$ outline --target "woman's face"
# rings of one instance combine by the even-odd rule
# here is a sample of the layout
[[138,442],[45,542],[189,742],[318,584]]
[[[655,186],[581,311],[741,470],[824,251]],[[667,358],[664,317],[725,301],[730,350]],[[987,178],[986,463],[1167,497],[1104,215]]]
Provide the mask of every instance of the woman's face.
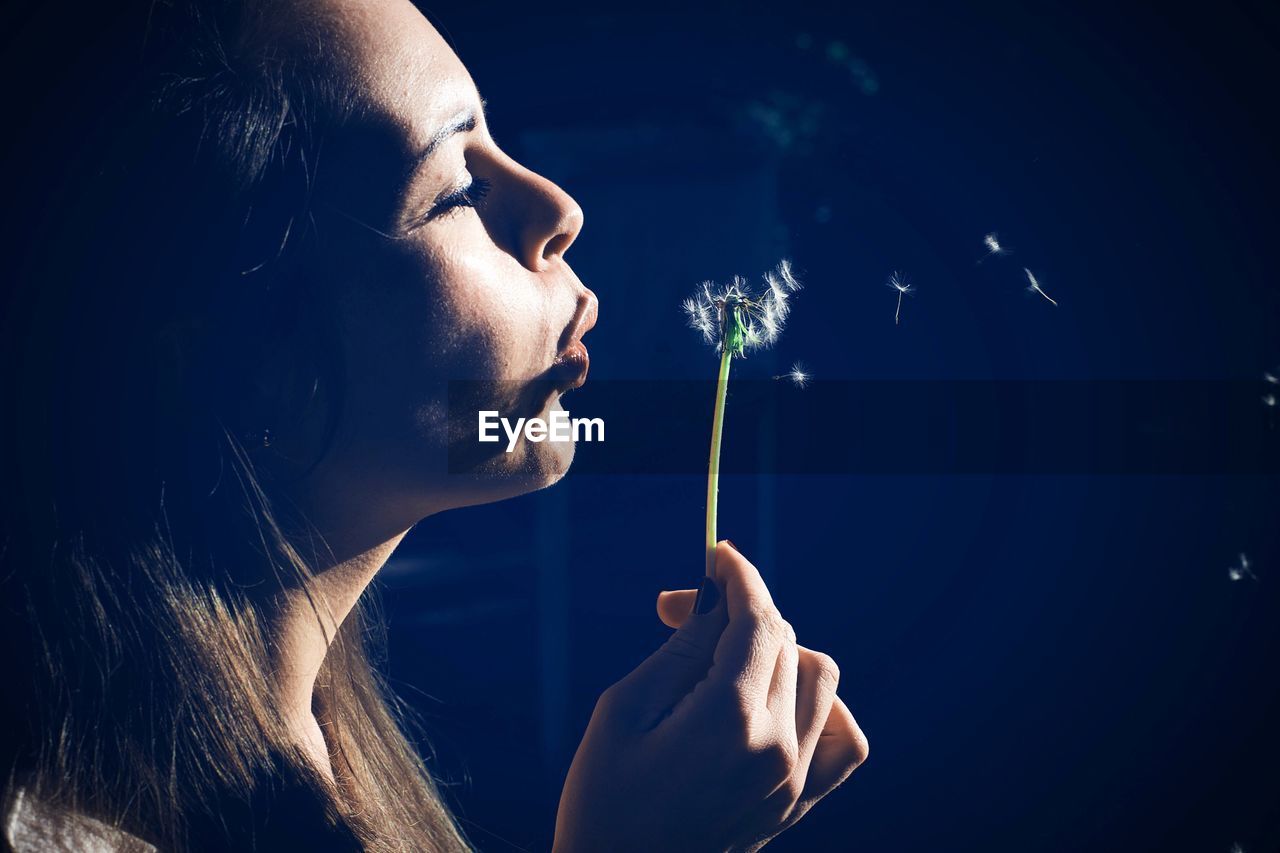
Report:
[[[320,250],[312,271],[335,304],[346,364],[346,395],[339,433],[324,463],[299,488],[296,498],[309,505],[337,489],[349,512],[351,505],[403,529],[436,510],[504,498],[554,483],[565,473],[573,458],[573,442],[520,442],[508,454],[507,441],[478,445],[478,410],[495,410],[508,419],[543,417],[560,408],[559,394],[584,377],[582,360],[556,360],[596,322],[597,301],[563,259],[582,226],[582,211],[565,191],[506,156],[489,135],[481,100],[465,66],[409,0],[329,0],[304,4],[311,39],[300,49],[357,102],[351,118],[323,140],[316,168],[314,207]],[[475,384],[449,386],[450,380],[483,380]]]

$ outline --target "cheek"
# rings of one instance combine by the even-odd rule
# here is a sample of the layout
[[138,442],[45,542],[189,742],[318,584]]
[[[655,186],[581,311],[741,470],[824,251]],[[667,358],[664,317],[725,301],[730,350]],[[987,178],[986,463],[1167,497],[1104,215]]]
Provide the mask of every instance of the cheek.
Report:
[[[457,240],[446,253],[435,253],[428,273],[433,281],[433,320],[422,332],[423,349],[432,351],[450,378],[528,380],[538,375],[550,364],[546,352],[549,325],[546,306],[533,282],[511,258],[497,249],[486,239]],[[464,234],[482,229],[476,222],[475,228],[457,229]]]
[[[356,432],[383,443],[404,430],[407,416],[416,441],[453,444],[457,437],[475,438],[477,412],[484,408],[526,416],[538,413],[547,400],[531,382],[549,367],[558,333],[537,283],[487,240],[480,241],[461,229],[447,251],[419,244],[385,257],[344,311],[350,369],[348,398]],[[481,380],[476,383],[450,389],[449,380]]]

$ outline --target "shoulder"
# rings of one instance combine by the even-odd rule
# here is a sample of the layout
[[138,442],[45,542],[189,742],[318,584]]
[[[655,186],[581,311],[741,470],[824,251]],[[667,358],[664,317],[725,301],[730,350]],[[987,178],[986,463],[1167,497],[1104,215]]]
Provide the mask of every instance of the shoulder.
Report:
[[38,800],[23,788],[18,788],[3,821],[5,838],[14,853],[45,853],[49,851],[76,851],[80,853],[114,853],[125,850],[141,853],[155,853],[155,847],[131,835],[90,817],[60,810]]

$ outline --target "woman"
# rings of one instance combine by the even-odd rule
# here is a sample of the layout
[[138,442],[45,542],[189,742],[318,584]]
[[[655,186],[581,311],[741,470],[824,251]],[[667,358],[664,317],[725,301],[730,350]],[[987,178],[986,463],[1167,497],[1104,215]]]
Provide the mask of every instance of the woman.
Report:
[[[476,411],[547,416],[586,374],[580,340],[595,322],[598,301],[564,262],[583,215],[565,191],[510,159],[488,136],[483,104],[463,64],[408,0],[257,1],[150,5],[89,59],[96,75],[68,74],[69,89],[50,95],[93,104],[91,114],[55,106],[77,133],[60,187],[41,183],[44,215],[26,251],[6,316],[5,390],[18,417],[6,419],[4,532],[6,841],[14,848],[468,850],[369,655],[380,625],[361,594],[411,527],[433,512],[508,498],[557,482],[572,462],[572,443],[531,442],[475,453]],[[754,850],[796,820],[866,757],[866,742],[835,690],[838,670],[828,656],[799,647],[752,565],[730,545],[719,546],[716,583],[659,596],[659,614],[677,633],[601,698],[569,773],[557,817],[555,850]],[[34,140],[57,138],[41,123]]]

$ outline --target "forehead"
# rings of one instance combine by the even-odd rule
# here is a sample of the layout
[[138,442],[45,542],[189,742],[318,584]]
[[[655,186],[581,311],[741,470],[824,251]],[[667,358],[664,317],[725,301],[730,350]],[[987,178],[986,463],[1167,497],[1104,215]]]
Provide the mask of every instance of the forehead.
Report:
[[303,46],[354,103],[357,112],[381,117],[401,124],[409,135],[423,134],[422,142],[434,128],[464,107],[476,105],[478,99],[469,73],[440,34],[409,0],[300,0],[294,7],[309,19],[303,29],[311,35]]
[[436,131],[464,109],[479,107],[479,98],[470,74],[441,35],[409,0],[294,0],[293,10],[303,18],[290,39],[337,90],[338,100],[346,105],[342,133],[326,141],[326,158],[359,159],[357,172],[386,187],[386,181],[427,144]]

